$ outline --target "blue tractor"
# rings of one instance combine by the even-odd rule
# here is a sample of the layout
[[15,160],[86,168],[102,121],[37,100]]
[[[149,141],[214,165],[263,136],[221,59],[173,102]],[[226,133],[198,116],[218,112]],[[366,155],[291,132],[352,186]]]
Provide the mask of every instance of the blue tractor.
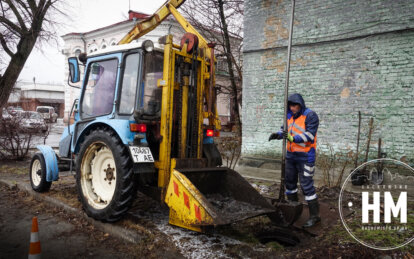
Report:
[[171,35],[160,38],[158,49],[148,40],[139,45],[135,43],[113,46],[101,52],[69,58],[69,80],[72,85],[80,82],[80,64],[84,65],[84,78],[81,84],[79,101],[74,102],[70,115],[74,117],[74,123],[66,127],[60,141],[58,154],[50,146],[38,146],[40,152],[34,155],[30,169],[30,178],[33,189],[39,192],[49,191],[52,181],[58,180],[59,171],[74,167],[78,196],[86,213],[95,219],[109,222],[118,220],[129,208],[138,189],[144,193],[170,206],[170,224],[202,232],[206,227],[225,224],[274,211],[274,207],[235,171],[222,166],[221,156],[212,139],[221,128],[216,107],[214,64],[214,44],[210,44],[173,8],[184,1],[173,0],[167,3],[150,18],[137,25],[121,42],[128,43],[159,24],[171,12],[187,31],[179,45],[175,44]]

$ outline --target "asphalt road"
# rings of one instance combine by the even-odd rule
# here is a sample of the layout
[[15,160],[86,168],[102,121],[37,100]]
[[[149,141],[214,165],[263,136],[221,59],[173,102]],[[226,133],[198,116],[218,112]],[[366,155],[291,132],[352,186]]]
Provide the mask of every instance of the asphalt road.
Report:
[[49,133],[46,138],[46,143],[44,143],[44,140],[45,136],[35,136],[32,142],[31,147],[31,148],[35,148],[37,145],[41,145],[45,144],[53,147],[54,148],[58,148],[60,139],[65,127],[66,126],[62,123],[53,123],[49,124],[50,128]]
[[39,236],[43,258],[134,258],[133,252],[126,250],[120,255],[117,250],[125,246],[122,241],[112,237],[107,233],[96,230],[94,227],[81,218],[68,215],[65,212],[58,209],[51,209],[43,204],[35,200],[24,192],[20,192],[16,189],[11,189],[1,184],[0,189],[1,196],[0,203],[0,258],[27,258],[29,250],[32,217],[37,216],[39,225]]

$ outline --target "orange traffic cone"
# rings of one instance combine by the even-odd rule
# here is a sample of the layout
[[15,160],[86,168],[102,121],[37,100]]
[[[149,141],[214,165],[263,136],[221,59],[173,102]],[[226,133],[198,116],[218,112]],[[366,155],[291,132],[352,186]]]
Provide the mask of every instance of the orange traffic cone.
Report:
[[41,257],[41,249],[38,231],[38,224],[37,217],[33,217],[32,222],[31,234],[30,239],[30,248],[28,258],[31,259],[40,259]]

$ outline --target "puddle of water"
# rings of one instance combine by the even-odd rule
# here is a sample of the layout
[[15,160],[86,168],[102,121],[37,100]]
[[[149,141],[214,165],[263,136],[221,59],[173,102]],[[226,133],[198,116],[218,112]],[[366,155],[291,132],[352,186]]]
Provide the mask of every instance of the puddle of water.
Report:
[[259,193],[263,195],[264,194],[268,194],[271,190],[269,186],[264,185],[260,185],[253,183],[250,184],[255,188],[255,189],[259,191]]

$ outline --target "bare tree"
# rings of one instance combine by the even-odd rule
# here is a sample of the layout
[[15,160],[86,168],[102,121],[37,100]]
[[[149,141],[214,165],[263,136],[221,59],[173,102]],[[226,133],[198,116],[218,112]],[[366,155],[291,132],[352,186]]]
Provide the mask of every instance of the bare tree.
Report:
[[34,137],[43,137],[44,133],[41,128],[41,126],[35,126],[30,129],[26,127],[24,122],[26,118],[23,117],[23,115],[9,115],[3,116],[3,114],[0,114],[0,160],[5,159],[23,160],[27,157],[28,153],[33,141]]
[[[56,6],[59,0],[0,0],[0,45],[2,50],[0,53],[0,59],[2,63],[0,67],[0,107],[3,107],[6,103],[15,83],[19,76],[38,38],[48,40],[54,37],[53,30],[54,23],[50,17],[51,9],[60,12]],[[2,70],[3,64],[8,66]]]
[[243,37],[243,0],[237,0],[228,1],[222,0],[188,0],[180,9],[193,25],[201,30],[203,35],[210,40],[217,42],[217,52],[216,56],[223,59],[226,63],[230,84],[231,85],[221,84],[216,85],[220,93],[227,94],[230,98],[232,120],[236,123],[239,133],[241,133],[241,124],[240,115],[242,83],[242,53],[241,53]]

